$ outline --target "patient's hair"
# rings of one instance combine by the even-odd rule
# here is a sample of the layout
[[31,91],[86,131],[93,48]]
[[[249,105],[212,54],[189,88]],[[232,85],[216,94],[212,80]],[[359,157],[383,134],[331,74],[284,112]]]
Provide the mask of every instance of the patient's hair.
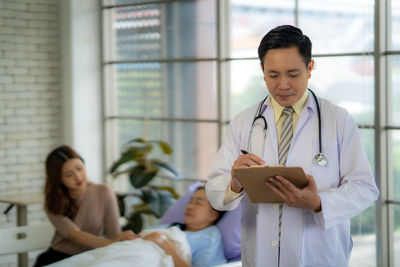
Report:
[[75,200],[74,200],[69,196],[68,189],[62,182],[61,177],[61,171],[64,164],[66,162],[70,159],[77,158],[84,162],[81,156],[71,147],[66,145],[61,146],[56,148],[48,154],[45,164],[46,170],[45,197],[45,208],[47,211],[57,215],[63,215],[69,218],[73,219],[76,215],[78,210],[78,206]]

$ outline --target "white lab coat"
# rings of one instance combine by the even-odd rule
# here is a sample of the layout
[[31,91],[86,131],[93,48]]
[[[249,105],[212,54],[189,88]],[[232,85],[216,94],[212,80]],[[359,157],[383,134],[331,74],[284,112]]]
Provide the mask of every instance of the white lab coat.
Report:
[[[301,166],[305,172],[312,175],[316,182],[322,206],[322,212],[318,214],[308,209],[290,207],[284,204],[282,222],[280,261],[280,267],[297,267],[348,266],[352,245],[350,233],[350,219],[371,205],[379,195],[365,152],[362,146],[357,125],[347,111],[323,99],[319,99],[321,112],[322,150],[329,162],[323,167],[313,164],[313,157],[319,152],[318,131],[318,116],[315,100],[309,97],[299,117],[288,156],[286,166]],[[252,204],[245,194],[224,206],[223,200],[225,191],[231,178],[230,172],[234,161],[240,154],[240,149],[247,150],[251,126],[258,105],[256,105],[241,113],[232,120],[223,144],[218,152],[210,173],[206,188],[208,199],[216,209],[231,210],[242,204],[241,231],[241,242],[243,267],[264,266],[278,266],[278,219],[279,209],[277,204]],[[263,114],[267,121],[268,127],[263,158],[267,165],[278,165],[278,149],[276,128],[272,106],[267,99],[267,107]]]

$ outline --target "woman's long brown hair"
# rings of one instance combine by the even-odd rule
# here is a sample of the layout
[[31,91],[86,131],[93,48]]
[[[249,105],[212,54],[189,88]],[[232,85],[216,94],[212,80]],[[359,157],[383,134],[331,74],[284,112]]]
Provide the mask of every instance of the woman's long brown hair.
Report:
[[61,176],[61,171],[64,163],[70,159],[77,158],[83,161],[80,155],[73,149],[70,146],[64,145],[54,149],[47,157],[45,165],[46,167],[45,200],[45,207],[47,211],[56,215],[63,215],[69,218],[73,219],[76,215],[79,208],[75,200],[70,197],[68,191],[67,187],[62,183]]

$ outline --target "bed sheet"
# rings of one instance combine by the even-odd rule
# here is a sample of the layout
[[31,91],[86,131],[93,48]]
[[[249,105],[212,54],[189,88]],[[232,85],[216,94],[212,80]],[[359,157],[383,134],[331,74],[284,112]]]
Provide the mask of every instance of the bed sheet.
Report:
[[242,265],[241,261],[235,261],[233,262],[232,262],[216,266],[214,267],[242,267]]
[[[103,267],[114,266],[155,267],[174,267],[174,265],[172,257],[166,254],[165,251],[154,243],[140,238],[134,240],[117,242],[107,246],[95,249],[82,253],[52,264],[47,266],[56,267],[85,267],[90,266]],[[190,255],[190,248],[185,234],[178,227],[172,227],[167,229],[154,229],[151,231],[155,231],[160,230],[170,238],[172,237],[174,242],[181,250],[181,252],[184,257]]]

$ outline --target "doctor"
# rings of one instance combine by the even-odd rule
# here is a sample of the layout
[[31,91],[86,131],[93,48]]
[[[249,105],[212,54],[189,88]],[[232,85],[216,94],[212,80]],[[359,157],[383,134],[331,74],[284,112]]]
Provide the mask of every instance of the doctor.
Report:
[[[311,58],[311,41],[300,29],[286,24],[273,29],[264,36],[258,48],[259,57],[269,95],[266,99],[236,116],[231,122],[228,132],[211,169],[206,187],[207,196],[214,207],[221,210],[231,210],[242,204],[241,233],[242,261],[244,267],[265,266],[295,267],[348,266],[352,245],[350,233],[350,219],[368,207],[377,199],[379,192],[377,188],[364,150],[361,143],[357,124],[347,111],[323,99],[314,97],[307,87],[315,62]],[[256,165],[280,165],[301,166],[308,175],[309,183],[304,189],[298,189],[284,177],[271,177],[265,185],[269,187],[284,200],[284,204],[252,204],[240,184],[232,172],[232,168]],[[313,158],[320,153],[324,156],[318,161]]]

